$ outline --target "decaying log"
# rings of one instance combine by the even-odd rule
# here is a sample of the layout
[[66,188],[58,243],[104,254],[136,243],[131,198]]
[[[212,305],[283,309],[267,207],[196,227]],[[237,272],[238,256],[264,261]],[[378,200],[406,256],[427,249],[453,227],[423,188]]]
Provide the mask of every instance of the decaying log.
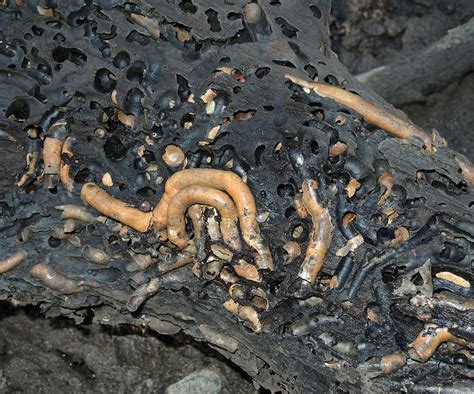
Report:
[[376,91],[385,99],[394,105],[399,106],[426,101],[427,96],[442,89],[463,76],[474,70],[474,59],[471,55],[474,51],[474,17],[469,21],[451,30],[443,37],[422,51],[388,65],[382,66],[357,76],[357,79]]
[[66,315],[79,323],[87,319],[101,324],[146,326],[168,336],[182,332],[209,345],[248,373],[257,383],[275,392],[398,391],[413,387],[433,391],[447,382],[465,383],[472,365],[472,267],[474,231],[472,164],[447,147],[440,138],[405,121],[386,102],[350,75],[330,50],[327,30],[330,1],[277,0],[217,2],[212,0],[140,1],[105,0],[65,2],[34,1],[0,2],[0,101],[2,129],[9,137],[0,139],[5,161],[0,173],[11,172],[0,184],[0,297],[17,305],[38,305],[47,316]]

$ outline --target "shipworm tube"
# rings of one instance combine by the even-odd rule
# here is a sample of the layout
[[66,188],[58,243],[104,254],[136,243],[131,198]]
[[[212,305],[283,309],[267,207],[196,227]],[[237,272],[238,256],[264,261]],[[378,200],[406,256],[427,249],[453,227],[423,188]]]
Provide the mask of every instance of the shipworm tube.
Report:
[[0,260],[0,274],[3,273],[7,272],[11,270],[17,266],[26,259],[27,255],[27,251],[20,251],[6,258],[7,259]]
[[22,175],[17,185],[19,187],[23,187],[29,180],[34,178],[35,176],[36,169],[40,158],[39,152],[32,152],[28,166],[28,169],[26,173]]
[[95,216],[88,212],[84,207],[68,204],[64,205],[56,206],[55,208],[62,211],[61,219],[65,220],[69,220],[71,219],[81,221],[87,223],[91,223],[95,221]]
[[131,312],[135,312],[143,303],[148,298],[154,295],[159,289],[161,282],[159,278],[153,278],[147,283],[143,284],[136,289],[129,299],[127,303],[127,309]]
[[194,235],[195,239],[199,239],[198,240],[202,238],[202,232],[204,224],[203,211],[203,207],[200,207],[202,206],[196,204],[190,207],[189,208],[187,212],[188,215],[191,220],[194,231]]
[[250,189],[237,174],[228,171],[212,169],[189,169],[183,170],[172,175],[165,184],[165,191],[159,203],[155,208],[153,212],[153,223],[155,230],[159,231],[163,229],[167,226],[167,216],[168,206],[171,200],[180,190],[193,185],[209,187],[224,191],[231,196],[236,206],[239,217],[241,231],[245,242],[257,252],[257,256],[255,260],[257,266],[261,269],[268,269],[273,270],[273,263],[270,251],[260,232],[256,216],[256,205],[255,200]]
[[185,215],[188,208],[195,204],[199,204],[211,206],[215,208],[219,211],[221,218],[220,226],[224,241],[230,246],[237,250],[241,250],[241,242],[237,226],[238,216],[235,206],[231,198],[227,194],[216,189],[200,186],[191,186],[181,190],[174,196],[169,205],[168,210],[168,223],[167,227],[169,240],[180,248],[184,248],[187,244],[189,240],[186,235],[185,222]]
[[113,197],[95,184],[93,183],[87,183],[82,187],[81,196],[83,202],[91,206],[102,214],[134,229],[140,232],[145,232],[149,229],[151,221],[152,213],[146,213],[130,206],[126,203]]
[[466,340],[455,336],[449,332],[447,328],[438,327],[429,323],[417,337],[414,342],[409,345],[412,349],[409,350],[410,357],[415,360],[421,362],[426,362],[435,352],[442,343],[449,342],[453,342],[462,345],[466,345]]
[[321,269],[332,238],[333,227],[328,209],[321,206],[318,201],[315,191],[312,186],[310,181],[305,181],[302,186],[303,192],[303,204],[312,217],[313,225],[307,249],[305,258],[300,268],[298,277],[312,284],[314,283],[318,274]]
[[262,329],[262,324],[259,319],[258,315],[255,309],[249,306],[242,306],[233,300],[231,299],[226,301],[223,305],[226,310],[239,317],[240,319],[248,321],[253,331],[259,333]]
[[55,175],[59,173],[59,171],[61,160],[61,154],[63,143],[65,141],[49,137],[46,137],[44,141],[43,150],[44,174],[47,175]]
[[375,105],[355,94],[334,86],[313,82],[309,82],[290,75],[286,73],[285,77],[294,83],[305,88],[311,89],[321,97],[327,97],[335,101],[352,109],[358,113],[369,123],[399,138],[404,139],[414,136],[421,138],[424,142],[426,150],[430,153],[432,152],[432,139],[430,135],[423,130],[406,121],[401,119],[382,108]]
[[380,362],[380,366],[384,374],[389,374],[394,372],[402,368],[406,365],[407,360],[406,359],[406,355],[404,354],[398,353],[394,353],[382,357]]
[[474,166],[467,158],[462,155],[455,155],[455,159],[459,166],[462,172],[462,174],[464,178],[470,187],[474,187]]
[[[71,165],[61,160],[59,172],[60,179],[67,191],[72,192],[74,184],[73,180],[70,176],[70,171]],[[71,159],[73,155],[72,149],[72,145],[76,140],[72,137],[67,137],[62,147],[62,156],[66,155]]]
[[31,274],[35,277],[41,280],[45,285],[51,289],[59,292],[65,294],[70,294],[77,293],[83,291],[83,283],[79,282],[68,277],[58,272],[52,267],[45,263],[41,263],[34,266],[31,270]]

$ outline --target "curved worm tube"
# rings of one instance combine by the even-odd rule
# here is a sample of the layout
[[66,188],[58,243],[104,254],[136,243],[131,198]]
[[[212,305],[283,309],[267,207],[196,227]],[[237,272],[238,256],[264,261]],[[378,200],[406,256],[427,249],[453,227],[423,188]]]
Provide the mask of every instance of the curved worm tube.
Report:
[[273,270],[273,260],[268,246],[262,236],[256,218],[256,205],[255,200],[250,189],[242,180],[239,176],[234,173],[228,171],[212,169],[200,169],[186,169],[173,174],[168,180],[165,185],[165,191],[159,203],[155,208],[153,212],[153,223],[155,230],[159,231],[163,229],[167,226],[167,216],[168,206],[172,198],[181,190],[187,187],[195,185],[214,188],[225,192],[230,195],[236,206],[239,217],[241,231],[245,242],[257,252],[257,256],[255,260],[257,266],[261,269],[268,269]]
[[323,208],[318,202],[315,191],[310,183],[313,181],[305,181],[302,186],[303,192],[303,204],[312,217],[313,224],[313,228],[311,232],[305,258],[300,268],[298,277],[312,284],[314,283],[318,274],[321,269],[332,238],[333,226],[331,221],[331,217],[327,208]]
[[375,257],[358,271],[354,276],[350,287],[349,294],[350,298],[354,297],[357,293],[366,277],[375,266],[384,264],[396,255],[413,249],[420,244],[424,244],[432,240],[440,231],[437,225],[439,215],[434,215],[409,239],[400,246],[387,252],[380,256]]
[[30,271],[33,276],[41,280],[45,285],[51,289],[64,294],[71,294],[78,293],[83,291],[84,282],[80,281],[79,282],[68,277],[57,271],[52,267],[45,263],[41,263],[34,266]]
[[396,250],[392,250],[380,256],[374,257],[373,259],[356,272],[352,280],[349,291],[349,298],[353,298],[357,293],[362,285],[367,276],[374,267],[378,265],[381,265],[386,262],[392,257],[399,252]]
[[13,86],[33,97],[44,103],[48,100],[41,94],[40,90],[40,86],[37,81],[33,78],[22,74],[18,71],[8,70],[0,70],[0,82],[8,85]]
[[27,252],[22,250],[6,258],[7,259],[0,260],[0,274],[7,272],[11,270],[17,266],[26,259],[27,255]]
[[361,115],[368,123],[372,124],[401,139],[406,139],[415,136],[420,138],[424,141],[425,148],[428,153],[432,153],[432,139],[430,135],[423,130],[406,121],[401,119],[382,108],[375,105],[355,94],[334,86],[313,82],[306,81],[288,74],[284,77],[298,85],[305,88],[311,89],[317,94],[322,97],[327,97],[335,101],[352,109]]
[[448,331],[448,328],[443,327],[439,327],[433,324],[427,324],[414,341],[409,345],[411,349],[408,352],[411,358],[420,362],[426,362],[435,352],[442,343],[449,342],[456,343],[463,346],[467,345],[467,341],[454,335]]
[[85,203],[91,206],[102,214],[134,229],[140,232],[146,232],[149,228],[151,223],[152,213],[150,212],[146,213],[132,207],[128,204],[113,197],[99,187],[94,183],[85,183],[81,190],[81,197],[84,202]]
[[168,207],[168,225],[167,227],[169,240],[180,248],[184,248],[188,244],[189,240],[186,234],[185,223],[185,215],[188,208],[195,204],[209,205],[215,208],[219,211],[221,218],[220,227],[224,241],[230,246],[237,250],[241,250],[241,242],[237,226],[238,216],[235,206],[231,198],[225,193],[213,188],[198,186],[191,186],[183,189],[174,196]]
[[70,175],[70,170],[71,166],[70,161],[73,158],[72,145],[76,140],[72,137],[67,137],[64,142],[62,147],[61,160],[59,170],[59,176],[62,183],[68,192],[72,192],[73,188],[74,188],[74,184],[73,180]]
[[203,211],[203,207],[202,207],[198,205],[194,205],[190,207],[189,208],[187,213],[191,220],[194,232],[194,236],[197,240],[202,238],[202,233],[204,224]]
[[262,329],[262,323],[260,322],[258,314],[254,308],[249,306],[242,306],[233,300],[230,299],[223,304],[225,309],[238,317],[243,320],[247,321],[254,332],[260,332]]
[[127,309],[131,312],[135,312],[146,300],[152,296],[157,293],[161,284],[161,280],[158,278],[153,278],[147,283],[143,284],[136,289],[129,299],[127,303]]
[[180,251],[173,262],[163,262],[159,263],[158,268],[160,275],[170,271],[180,268],[184,266],[196,262],[196,251],[191,248],[188,250]]
[[448,291],[444,291],[436,294],[432,301],[434,305],[442,307],[446,307],[453,308],[465,312],[474,311],[474,300],[467,298],[462,297],[455,295]]
[[337,291],[341,291],[344,287],[354,266],[353,255],[350,253],[341,259],[339,263],[332,279],[331,280],[331,287]]
[[472,325],[465,325],[467,326],[463,326],[453,327],[448,330],[454,335],[458,337],[463,338],[472,343],[474,342],[474,326]]

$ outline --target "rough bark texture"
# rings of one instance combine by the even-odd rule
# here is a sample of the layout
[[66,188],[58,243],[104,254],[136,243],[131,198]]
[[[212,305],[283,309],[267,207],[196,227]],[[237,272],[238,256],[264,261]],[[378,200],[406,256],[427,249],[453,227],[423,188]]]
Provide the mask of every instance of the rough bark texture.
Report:
[[444,88],[454,81],[474,70],[474,58],[468,54],[474,52],[474,17],[468,22],[449,31],[447,35],[427,48],[423,51],[412,56],[386,66],[382,66],[357,76],[358,79],[376,91],[385,99],[397,107],[413,103],[426,101],[427,96]]
[[[80,322],[86,319],[111,326],[126,323],[145,326],[167,335],[183,332],[210,345],[250,374],[261,385],[272,390],[303,392],[426,389],[441,385],[463,387],[471,375],[472,311],[468,300],[472,295],[473,194],[451,150],[436,142],[436,151],[429,156],[418,141],[397,140],[365,123],[357,114],[331,100],[306,91],[284,79],[286,73],[343,87],[389,110],[393,109],[349,74],[329,49],[327,26],[329,2],[261,0],[259,11],[253,15],[242,0],[230,4],[187,0],[150,2],[102,1],[56,5],[56,1],[26,1],[23,6],[11,5],[1,13],[0,106],[4,114],[0,144],[6,165],[1,168],[1,259],[26,249],[28,259],[0,276],[0,297],[21,305],[39,304],[47,316],[65,315]],[[119,199],[145,211],[159,203],[167,178],[182,168],[169,168],[161,158],[168,144],[179,146],[186,155],[185,167],[229,169],[244,178],[256,199],[260,228],[271,249],[276,271],[261,271],[262,283],[240,279],[245,294],[237,301],[255,307],[255,293],[262,290],[270,308],[259,311],[263,332],[255,333],[221,306],[229,299],[229,287],[221,277],[211,277],[207,264],[212,245],[223,244],[205,227],[201,242],[196,235],[198,262],[164,274],[159,268],[178,253],[172,245],[151,231],[143,234],[123,229],[110,219],[80,224],[67,235],[54,229],[64,224],[56,207],[65,204],[83,205],[79,193],[84,182],[96,182]],[[304,180],[318,179],[318,199],[329,211],[335,228],[322,270],[313,286],[304,286],[297,276],[311,235],[312,219],[298,214],[298,196]],[[60,182],[44,173],[41,162],[20,187],[16,186],[25,170],[25,155],[41,153],[44,140],[57,120],[66,120],[68,136],[75,138],[72,157],[61,158],[70,164],[75,189],[69,194]],[[398,352],[409,352],[409,345],[429,322],[449,329],[468,344],[443,346],[424,364],[411,357],[405,367],[383,376],[367,360]],[[72,295],[50,289],[30,272],[33,266],[45,261],[58,272],[88,284]],[[362,236],[365,243],[349,255],[354,263],[346,284],[331,289],[331,277],[344,267],[337,251],[356,235]],[[163,279],[158,292],[130,314],[132,293],[156,276]],[[254,261],[252,250],[244,246],[225,267],[231,274],[239,259]],[[134,266],[130,253],[152,256],[154,264],[141,271]],[[92,263],[87,246],[104,250],[109,260],[104,266]],[[289,241],[298,243],[303,253],[289,263],[286,246]],[[447,293],[456,299],[457,308],[430,301]],[[329,148],[339,142],[347,145],[347,151],[331,157]],[[345,189],[353,178],[361,185],[351,197]],[[200,98],[210,88],[216,93],[210,106]],[[352,213],[358,217],[346,226],[342,220]],[[379,180],[391,173],[392,187]],[[402,226],[410,238],[397,239]],[[213,213],[207,209],[204,219],[212,219]]]

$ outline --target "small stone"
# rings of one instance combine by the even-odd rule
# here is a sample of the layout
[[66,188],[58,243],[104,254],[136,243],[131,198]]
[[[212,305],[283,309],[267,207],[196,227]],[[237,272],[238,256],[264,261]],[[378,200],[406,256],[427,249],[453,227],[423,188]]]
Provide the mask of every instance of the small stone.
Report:
[[96,137],[100,139],[102,139],[104,138],[106,134],[106,130],[104,128],[98,127],[97,127],[94,132]]
[[103,175],[102,180],[102,184],[105,186],[109,187],[113,186],[113,181],[111,176],[110,173],[107,172]]
[[181,380],[171,385],[165,390],[165,394],[180,394],[184,393],[191,394],[217,394],[221,392],[222,384],[220,376],[216,373],[207,369],[203,369],[203,370],[192,373]]

